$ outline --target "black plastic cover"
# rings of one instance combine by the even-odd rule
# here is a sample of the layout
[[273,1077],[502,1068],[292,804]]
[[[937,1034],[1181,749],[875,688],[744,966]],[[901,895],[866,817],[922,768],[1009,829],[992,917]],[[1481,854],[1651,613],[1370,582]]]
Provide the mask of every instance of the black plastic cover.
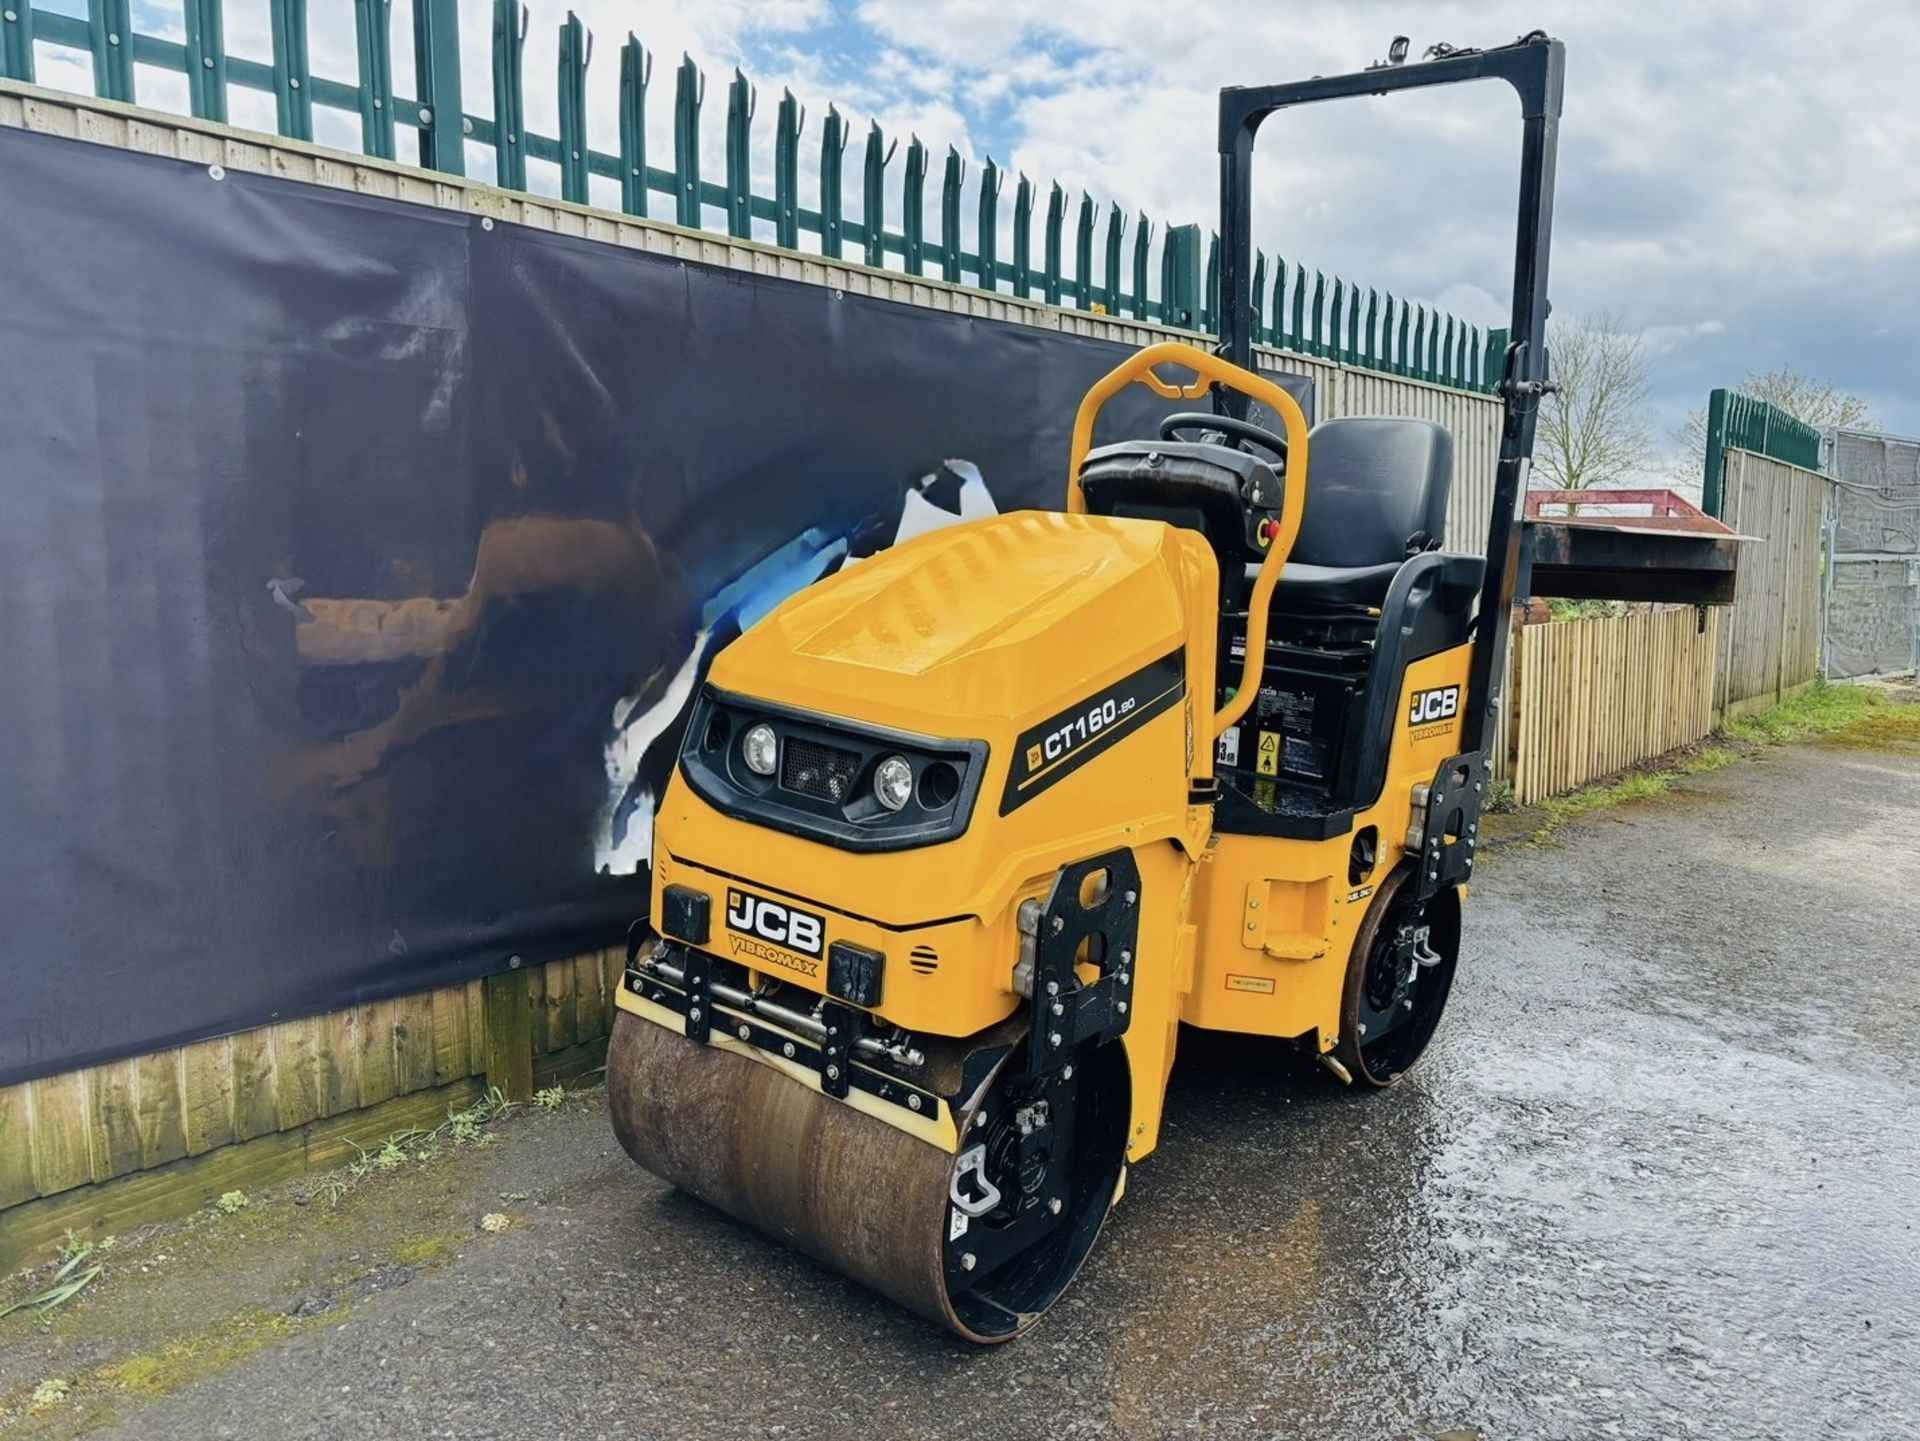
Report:
[[673,884],[663,887],[660,925],[663,933],[675,939],[697,946],[705,946],[711,937],[711,897],[705,893],[686,886]]
[[1271,465],[1254,455],[1219,443],[1141,440],[1122,442],[1092,450],[1083,463],[1080,482],[1090,513],[1157,518],[1174,524],[1193,525],[1193,517],[1222,561],[1259,561],[1268,552],[1260,537],[1260,528],[1277,515],[1283,488]]
[[881,1006],[884,988],[885,954],[848,942],[836,941],[829,946],[827,988],[830,994],[853,1005],[871,1010]]

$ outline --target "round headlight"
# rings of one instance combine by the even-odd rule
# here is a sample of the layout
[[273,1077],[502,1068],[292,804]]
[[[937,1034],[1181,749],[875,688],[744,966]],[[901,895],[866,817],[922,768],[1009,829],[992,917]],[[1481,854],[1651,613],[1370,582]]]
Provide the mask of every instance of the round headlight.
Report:
[[742,742],[742,756],[749,769],[757,775],[771,776],[776,769],[777,743],[775,733],[769,725],[762,723],[753,726],[745,732]]
[[892,811],[899,811],[911,796],[914,778],[911,766],[905,758],[895,755],[882,761],[875,771],[874,789],[876,797],[883,806]]

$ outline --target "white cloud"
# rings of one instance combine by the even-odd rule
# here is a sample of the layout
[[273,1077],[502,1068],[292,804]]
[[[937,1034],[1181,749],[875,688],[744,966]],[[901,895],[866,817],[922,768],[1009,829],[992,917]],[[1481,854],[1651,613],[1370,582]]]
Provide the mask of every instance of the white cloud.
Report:
[[[1569,63],[1552,293],[1565,310],[1611,310],[1650,330],[1665,388],[1703,385],[1696,364],[1715,364],[1722,384],[1746,370],[1748,353],[1779,349],[1857,389],[1901,390],[1907,429],[1920,429],[1920,359],[1908,359],[1897,385],[1875,370],[1887,357],[1845,339],[1892,316],[1909,338],[1920,326],[1920,100],[1906,58],[1920,51],[1920,11],[1859,0],[1793,8],[1730,0],[1677,4],[1464,3],[1279,6],[1223,0],[1177,7],[1079,0],[864,0],[859,13],[898,46],[948,56],[961,87],[1008,64],[1090,45],[1013,115],[1016,162],[1166,217],[1209,216],[1215,204],[1212,122],[1216,87],[1352,68],[1380,55],[1396,29],[1416,42],[1498,43],[1541,23],[1568,43]],[[1480,317],[1475,290],[1499,297],[1508,265],[1518,129],[1510,96],[1462,90],[1281,115],[1263,130],[1257,175],[1258,235],[1269,248]]]
[[1644,332],[1645,347],[1650,355],[1662,355],[1703,338],[1723,335],[1726,331],[1726,324],[1716,319],[1708,319],[1690,324],[1647,326]]

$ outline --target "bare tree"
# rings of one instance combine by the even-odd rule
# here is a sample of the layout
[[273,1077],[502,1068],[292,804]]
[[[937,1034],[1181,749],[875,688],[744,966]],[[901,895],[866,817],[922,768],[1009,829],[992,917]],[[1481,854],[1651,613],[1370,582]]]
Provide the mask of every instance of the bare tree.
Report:
[[[1843,427],[1875,430],[1866,401],[1829,383],[1785,366],[1765,371],[1750,371],[1736,388],[1743,394],[1769,403],[1815,428]],[[1704,469],[1707,416],[1704,405],[1690,413],[1674,435],[1681,450],[1675,461],[1675,477],[1690,485],[1700,485]]]
[[1533,466],[1542,486],[1570,490],[1621,485],[1643,471],[1653,456],[1653,435],[1646,417],[1649,359],[1642,333],[1627,328],[1614,314],[1602,313],[1585,317],[1554,317],[1547,330],[1551,373],[1559,388],[1541,402]]

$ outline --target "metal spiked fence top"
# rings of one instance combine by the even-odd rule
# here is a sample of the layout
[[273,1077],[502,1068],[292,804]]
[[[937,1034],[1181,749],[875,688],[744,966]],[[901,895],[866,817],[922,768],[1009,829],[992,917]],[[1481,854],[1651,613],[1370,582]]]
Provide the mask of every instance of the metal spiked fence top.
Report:
[[1703,483],[1703,509],[1715,516],[1720,515],[1726,449],[1735,448],[1762,455],[1812,472],[1822,469],[1822,432],[1769,402],[1733,390],[1715,389],[1709,393]]
[[[864,138],[858,218],[846,210],[847,120],[831,105],[819,127],[817,208],[801,204],[799,181],[805,110],[784,92],[773,117],[773,195],[754,193],[751,170],[757,92],[737,69],[728,87],[721,179],[704,175],[699,122],[707,87],[698,66],[684,56],[674,75],[671,169],[653,162],[647,124],[653,57],[631,33],[619,51],[618,150],[594,149],[588,137],[586,87],[593,39],[571,11],[559,29],[558,137],[530,132],[523,121],[526,10],[519,0],[491,0],[493,118],[465,112],[460,73],[461,0],[410,0],[415,42],[412,97],[396,93],[390,49],[393,0],[352,0],[359,63],[354,83],[313,75],[308,60],[308,0],[270,0],[271,63],[226,52],[222,0],[184,0],[184,40],[135,32],[131,0],[85,0],[85,18],[23,0],[0,0],[0,76],[33,82],[37,45],[90,53],[97,96],[134,103],[136,65],[184,73],[192,115],[225,123],[231,86],[273,95],[282,137],[313,141],[315,107],[358,115],[363,154],[395,160],[397,131],[413,132],[420,166],[463,176],[467,142],[492,149],[499,186],[526,191],[529,158],[557,166],[561,199],[587,205],[593,175],[619,183],[622,211],[804,251],[1073,308],[1217,334],[1220,242],[1196,225],[1160,226],[1082,194],[1075,204],[1057,182],[1043,196],[1025,174],[1016,177],[1007,250],[1002,255],[1001,204],[1007,174],[990,159],[979,169],[971,218],[962,200],[968,161],[948,146],[938,178],[938,229],[927,232],[930,151],[911,136],[897,185],[891,182],[897,148],[874,122]],[[1261,252],[1252,279],[1257,342],[1312,357],[1471,391],[1491,391],[1506,334],[1470,326],[1451,315]],[[890,228],[887,209],[898,195],[898,226]]]

